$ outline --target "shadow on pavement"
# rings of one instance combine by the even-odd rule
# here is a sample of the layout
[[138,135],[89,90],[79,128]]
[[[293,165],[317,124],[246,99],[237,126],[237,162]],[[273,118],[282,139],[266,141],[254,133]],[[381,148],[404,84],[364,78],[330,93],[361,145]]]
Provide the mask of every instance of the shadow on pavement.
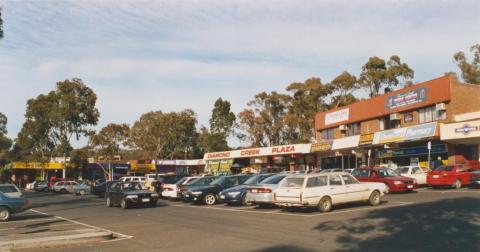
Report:
[[290,245],[276,245],[278,246],[274,246],[258,250],[255,251],[262,252],[286,252],[284,251],[293,252],[307,252],[316,251],[314,250],[308,249]]
[[447,199],[433,202],[390,208],[385,208],[371,211],[362,217],[341,221],[326,221],[314,228],[321,232],[333,232],[338,233],[337,242],[342,247],[336,251],[480,251],[480,199],[478,198],[463,197],[454,199]]

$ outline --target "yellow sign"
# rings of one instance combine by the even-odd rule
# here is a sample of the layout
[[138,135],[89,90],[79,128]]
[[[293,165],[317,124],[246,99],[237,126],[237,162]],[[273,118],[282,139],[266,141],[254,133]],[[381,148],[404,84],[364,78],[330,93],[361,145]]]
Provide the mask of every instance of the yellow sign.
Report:
[[374,135],[373,133],[369,134],[365,134],[361,135],[360,134],[359,145],[369,145],[373,143]]
[[48,170],[52,170],[63,169],[63,165],[62,163],[52,162],[13,162],[12,165],[12,169],[32,169],[41,170],[45,169]]
[[332,146],[332,141],[323,141],[321,142],[312,144],[311,147],[311,152],[318,152],[327,151],[331,150]]
[[131,171],[146,172],[152,171],[156,171],[156,167],[155,163],[140,163],[140,164],[136,162],[132,161],[131,161],[130,165],[131,167]]

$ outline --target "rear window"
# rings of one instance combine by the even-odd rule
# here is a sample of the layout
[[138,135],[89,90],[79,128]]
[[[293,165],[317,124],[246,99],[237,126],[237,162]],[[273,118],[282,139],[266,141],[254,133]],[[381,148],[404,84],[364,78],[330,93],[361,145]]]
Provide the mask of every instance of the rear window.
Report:
[[298,178],[292,177],[290,178],[286,178],[282,186],[285,187],[302,187],[302,186],[304,182],[305,178]]
[[356,177],[369,177],[370,171],[365,169],[357,169],[353,171],[352,172],[351,174]]
[[440,166],[436,168],[435,167],[434,171],[453,171],[453,168],[455,167],[451,166]]
[[273,176],[268,178],[260,182],[263,184],[277,184],[288,175],[275,175]]
[[8,193],[19,192],[15,186],[11,185],[1,185],[0,188],[0,192],[4,193]]

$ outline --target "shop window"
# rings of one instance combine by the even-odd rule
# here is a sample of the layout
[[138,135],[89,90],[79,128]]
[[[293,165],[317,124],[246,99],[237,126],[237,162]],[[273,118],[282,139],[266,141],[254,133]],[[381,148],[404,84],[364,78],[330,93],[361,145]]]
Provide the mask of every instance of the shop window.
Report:
[[386,130],[399,127],[400,125],[398,121],[391,121],[389,116],[385,116],[387,117],[384,117],[379,120],[380,122],[380,130]]
[[431,122],[437,120],[437,115],[435,106],[433,106],[429,107],[423,108],[419,110],[419,123],[426,123]]
[[438,113],[437,116],[437,120],[445,120],[446,118],[446,112],[445,110],[441,110],[436,112]]
[[360,123],[351,123],[353,124],[349,124],[347,129],[346,132],[346,136],[360,135],[358,134],[360,134]]
[[331,139],[335,138],[334,137],[334,128],[328,128],[330,129],[325,129],[321,131],[322,135],[322,139],[326,140]]

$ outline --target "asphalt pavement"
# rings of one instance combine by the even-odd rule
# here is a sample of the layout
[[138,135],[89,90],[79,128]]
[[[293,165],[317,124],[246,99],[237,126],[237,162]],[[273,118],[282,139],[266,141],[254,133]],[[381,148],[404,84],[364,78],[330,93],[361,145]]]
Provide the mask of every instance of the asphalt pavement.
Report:
[[[361,203],[338,206],[328,213],[320,213],[312,209],[285,209],[275,208],[261,209],[254,207],[215,205],[211,206],[203,206],[177,201],[161,200],[156,208],[137,208],[124,210],[120,208],[107,208],[102,200],[92,195],[78,196],[69,194],[27,193],[34,211],[28,211],[15,217],[9,224],[35,222],[27,216],[34,213],[48,216],[65,222],[61,229],[69,228],[69,223],[76,228],[89,228],[101,231],[112,231],[115,235],[114,239],[69,246],[67,251],[241,251],[446,251],[480,251],[480,189],[451,190],[447,189],[434,190],[422,187],[418,192],[412,193],[387,195],[380,206],[372,207]],[[66,247],[54,247],[46,249],[35,249],[35,251],[65,251]],[[8,230],[1,227],[7,223],[0,223],[0,237],[8,236]]]

